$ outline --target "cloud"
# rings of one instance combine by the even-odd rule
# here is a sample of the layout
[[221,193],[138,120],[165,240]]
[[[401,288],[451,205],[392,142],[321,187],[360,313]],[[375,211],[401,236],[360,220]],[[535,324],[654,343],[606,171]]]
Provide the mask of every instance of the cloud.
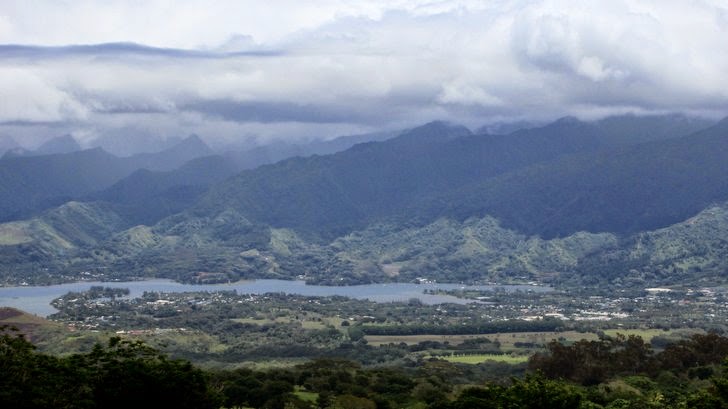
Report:
[[87,113],[85,107],[66,92],[48,84],[45,80],[43,73],[31,68],[7,67],[0,66],[0,91],[3,101],[0,105],[0,121],[29,122],[55,122],[82,119]]
[[87,139],[113,129],[137,129],[169,135],[185,135],[194,131],[211,140],[230,141],[237,136],[251,141],[322,136],[340,133],[404,127],[439,118],[478,127],[492,118],[549,119],[564,115],[595,116],[618,112],[683,112],[725,115],[728,110],[728,91],[723,84],[728,67],[728,7],[722,2],[665,0],[619,1],[516,0],[508,1],[348,1],[344,0],[210,3],[193,0],[182,2],[96,2],[83,0],[71,3],[10,1],[0,14],[0,83],[0,124],[38,124],[43,133],[58,130],[39,124],[58,123]]

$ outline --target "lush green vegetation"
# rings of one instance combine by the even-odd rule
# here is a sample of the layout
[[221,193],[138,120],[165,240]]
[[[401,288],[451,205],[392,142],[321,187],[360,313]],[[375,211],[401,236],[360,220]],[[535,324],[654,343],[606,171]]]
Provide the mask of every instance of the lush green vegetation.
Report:
[[471,364],[475,364],[482,363],[486,361],[502,362],[510,364],[516,364],[523,363],[528,361],[528,357],[523,355],[515,355],[517,356],[501,354],[475,354],[471,355],[454,355],[446,356],[442,357],[449,362],[453,362]]
[[3,326],[0,330],[0,405],[7,408],[78,408],[149,407],[153,404],[162,404],[182,408],[217,408],[219,404],[208,383],[205,373],[184,361],[170,360],[142,343],[112,338],[106,346],[96,345],[90,353],[59,357],[36,353],[33,346],[20,335],[13,333]]
[[[88,351],[95,342],[106,342],[109,336],[123,335],[146,342],[177,358],[183,358],[208,367],[233,367],[243,364],[250,367],[287,366],[323,356],[352,360],[364,365],[420,365],[431,357],[494,355],[522,360],[536,353],[545,351],[549,342],[555,339],[567,344],[583,340],[592,341],[621,332],[627,335],[640,335],[653,347],[659,350],[695,334],[710,331],[726,331],[728,312],[724,290],[676,290],[654,294],[644,290],[612,297],[560,292],[507,292],[501,289],[475,294],[488,302],[427,305],[415,298],[405,302],[379,303],[336,296],[313,297],[275,293],[257,295],[239,294],[235,291],[176,293],[147,292],[140,298],[123,297],[123,290],[94,287],[88,291],[69,293],[52,303],[60,311],[50,317],[73,332],[67,333],[54,332],[37,340],[43,352],[64,353]],[[523,366],[514,365],[505,371],[508,375],[523,373]]]
[[302,276],[309,282],[335,285],[393,281],[409,281],[422,277],[439,281],[519,283],[531,281],[543,282],[565,288],[586,286],[609,293],[614,289],[696,283],[719,284],[724,278],[717,273],[728,269],[728,247],[724,243],[728,230],[728,205],[714,206],[685,221],[669,227],[624,238],[608,233],[577,233],[568,237],[550,240],[526,236],[504,228],[492,217],[474,218],[460,222],[449,219],[441,219],[424,226],[403,227],[392,224],[377,224],[322,245],[308,240],[290,230],[269,228],[251,223],[237,212],[229,211],[214,218],[170,218],[156,227],[138,226],[115,235],[112,230],[121,223],[120,217],[108,207],[71,202],[34,220],[0,224],[0,258],[5,266],[15,267],[0,271],[0,277],[11,282],[47,283],[81,278],[80,272],[89,272],[101,279],[120,279],[144,276],[161,276],[189,282],[225,282],[248,278],[294,278]]
[[606,338],[596,341],[580,341],[571,345],[551,342],[547,353],[536,355],[529,363],[529,374],[524,377],[485,382],[477,380],[478,376],[457,364],[433,358],[416,367],[363,367],[356,363],[337,359],[317,359],[285,369],[252,370],[244,368],[232,370],[201,370],[182,360],[171,360],[141,342],[112,337],[106,346],[97,344],[89,352],[61,357],[38,353],[29,342],[5,326],[0,337],[0,403],[2,407],[35,408],[150,407],[160,405],[187,408],[249,407],[258,408],[426,408],[450,409],[471,408],[667,408],[718,408],[728,406],[728,340],[715,334],[698,335],[668,347],[656,354],[637,336]]

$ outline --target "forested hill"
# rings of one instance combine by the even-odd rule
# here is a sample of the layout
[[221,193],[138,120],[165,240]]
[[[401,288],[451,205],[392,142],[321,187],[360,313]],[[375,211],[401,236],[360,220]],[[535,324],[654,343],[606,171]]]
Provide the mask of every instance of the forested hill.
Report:
[[[695,214],[713,202],[728,199],[725,188],[728,127],[724,121],[706,130],[679,138],[664,139],[659,132],[648,133],[633,119],[588,123],[567,117],[544,127],[518,131],[506,136],[473,135],[463,128],[434,122],[383,142],[361,144],[338,154],[293,159],[247,171],[213,188],[192,210],[193,215],[212,215],[233,208],[252,221],[327,237],[335,237],[378,221],[390,221],[426,223],[441,217],[464,218],[489,215],[501,218],[507,226],[525,233],[550,237],[569,234],[580,230],[624,233],[664,227]],[[623,135],[631,128],[638,136],[636,145]]]
[[[612,150],[561,158],[553,162],[538,164],[498,178],[481,180],[442,197],[439,211],[460,218],[470,217],[474,214],[489,214],[501,220],[505,226],[530,234],[538,234],[545,237],[564,236],[578,231],[631,233],[664,227],[689,218],[710,205],[728,200],[728,120],[724,120],[710,128],[681,138],[635,145]],[[432,210],[425,207],[421,211],[426,214]]]
[[495,176],[535,163],[549,160],[565,154],[595,150],[602,146],[599,129],[577,121],[560,121],[543,128],[521,131],[509,136],[472,135],[467,129],[437,122],[414,129],[388,141],[359,144],[346,151],[331,155],[292,159],[244,172],[213,188],[192,211],[196,214],[213,214],[229,208],[238,209],[250,219],[277,227],[288,227],[307,232],[333,236],[361,227],[372,221],[404,214],[410,211],[415,203],[421,203],[464,185]]

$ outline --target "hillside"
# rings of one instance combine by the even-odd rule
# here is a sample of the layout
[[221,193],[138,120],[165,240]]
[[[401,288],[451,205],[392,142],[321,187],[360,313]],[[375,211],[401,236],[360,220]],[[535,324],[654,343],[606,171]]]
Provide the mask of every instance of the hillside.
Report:
[[18,329],[18,332],[24,334],[25,338],[35,344],[43,344],[53,338],[53,334],[61,332],[62,325],[34,315],[32,315],[17,309],[8,307],[0,307],[0,326],[9,326]]
[[472,135],[467,129],[440,123],[432,123],[383,142],[359,144],[348,150],[332,155],[297,158],[247,171],[216,186],[192,210],[193,214],[213,214],[229,208],[238,209],[248,218],[277,227],[288,227],[304,232],[334,237],[378,219],[407,214],[415,204],[468,183],[484,179],[535,163],[552,159],[561,155],[599,149],[599,130],[579,122],[561,121],[543,128],[524,131],[508,136]]
[[310,240],[290,229],[275,229],[250,222],[237,212],[227,211],[213,218],[174,216],[153,227],[138,226],[119,232],[95,245],[69,248],[67,258],[45,259],[44,265],[77,271],[103,265],[128,277],[153,275],[187,281],[233,281],[244,278],[294,278],[302,276],[310,282],[341,285],[372,282],[409,281],[422,277],[444,282],[515,282],[536,281],[559,285],[596,286],[606,289],[613,285],[665,285],[705,281],[713,285],[723,282],[728,256],[728,203],[708,209],[685,221],[661,229],[629,235],[579,232],[562,238],[546,239],[507,229],[493,217],[471,218],[463,221],[441,218],[425,225],[410,226],[394,223],[374,224],[324,243]]
[[535,165],[501,177],[477,182],[441,197],[439,203],[429,203],[422,206],[420,212],[426,215],[432,213],[435,206],[440,206],[439,211],[461,219],[477,215],[491,215],[502,221],[504,226],[527,233],[551,237],[564,236],[578,231],[628,233],[657,229],[682,221],[696,214],[712,204],[728,200],[728,120],[724,120],[714,126],[681,138],[652,142],[595,153],[562,158],[554,162]]
[[[244,170],[279,161],[290,157],[332,153],[344,150],[358,143],[389,139],[397,134],[385,132],[381,133],[345,136],[326,141],[314,141],[302,144],[275,143],[240,151],[229,151],[219,155],[213,155],[196,158],[173,170],[149,170],[150,166],[136,171],[103,191],[93,193],[83,198],[84,201],[104,201],[114,205],[116,211],[132,224],[140,224],[151,225],[168,216],[185,210],[195,204],[200,197],[213,185]],[[189,146],[201,143],[195,136],[185,142]],[[206,146],[199,149],[189,149],[194,152],[208,153]]]
[[115,233],[129,227],[108,205],[69,202],[59,207],[48,211],[37,217],[28,220],[9,222],[0,224],[0,262],[7,271],[37,269],[41,266],[62,266],[68,263],[75,252],[82,248],[92,247],[102,242]]
[[163,218],[182,211],[193,205],[199,198],[213,184],[221,181],[237,173],[236,167],[228,160],[216,155],[197,158],[190,161],[178,168],[170,171],[153,171],[146,169],[138,170],[104,190],[88,195],[84,199],[88,201],[102,201],[113,205],[116,211],[132,224],[152,225]]
[[[725,200],[720,192],[708,193],[710,181],[722,176],[722,124],[684,139],[674,138],[676,117],[665,117],[665,125],[646,131],[646,125],[661,122],[653,117],[648,123],[627,118],[591,123],[566,118],[543,127],[517,131],[509,135],[472,135],[465,129],[438,123],[427,124],[384,142],[361,144],[338,154],[293,159],[245,172],[214,187],[192,210],[193,215],[215,214],[226,209],[237,209],[249,219],[276,227],[291,228],[300,232],[331,238],[378,221],[395,220],[406,223],[426,223],[444,215],[460,219],[491,214],[522,232],[550,236],[572,233],[580,230],[624,232],[665,226],[695,214],[714,200]],[[609,216],[621,198],[616,192],[633,189],[635,195],[649,191],[633,184],[648,184],[654,189],[660,188],[650,181],[656,178],[667,184],[680,184],[692,177],[698,181],[691,188],[704,190],[707,195],[694,197],[687,203],[675,206],[665,197],[653,204],[649,215],[636,213],[647,199],[632,197],[634,208],[621,212],[633,225],[612,221]],[[704,149],[716,166],[707,175],[699,161]],[[638,135],[635,140],[657,139],[653,142],[630,144],[623,133],[630,129]],[[587,194],[594,205],[580,207],[579,197]],[[584,214],[573,214],[559,200],[566,201]],[[563,211],[568,220],[561,220],[555,211]],[[684,164],[684,169],[670,168],[675,162]],[[648,168],[642,172],[643,160]],[[692,129],[689,123],[681,129]],[[600,195],[607,195],[598,203]]]

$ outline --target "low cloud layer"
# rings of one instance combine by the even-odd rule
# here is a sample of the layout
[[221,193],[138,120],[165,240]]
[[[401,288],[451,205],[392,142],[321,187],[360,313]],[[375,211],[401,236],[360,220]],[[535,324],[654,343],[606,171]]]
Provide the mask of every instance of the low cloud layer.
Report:
[[728,115],[728,88],[723,84],[728,67],[728,5],[720,1],[551,1],[375,1],[310,1],[208,3],[201,1],[169,2],[11,2],[0,11],[0,122],[0,134],[13,136],[27,146],[68,131],[84,142],[125,131],[168,137],[197,133],[214,144],[323,137],[404,127],[439,118],[474,126],[505,119],[550,119],[565,115],[595,117],[624,112],[680,112],[718,116]]

